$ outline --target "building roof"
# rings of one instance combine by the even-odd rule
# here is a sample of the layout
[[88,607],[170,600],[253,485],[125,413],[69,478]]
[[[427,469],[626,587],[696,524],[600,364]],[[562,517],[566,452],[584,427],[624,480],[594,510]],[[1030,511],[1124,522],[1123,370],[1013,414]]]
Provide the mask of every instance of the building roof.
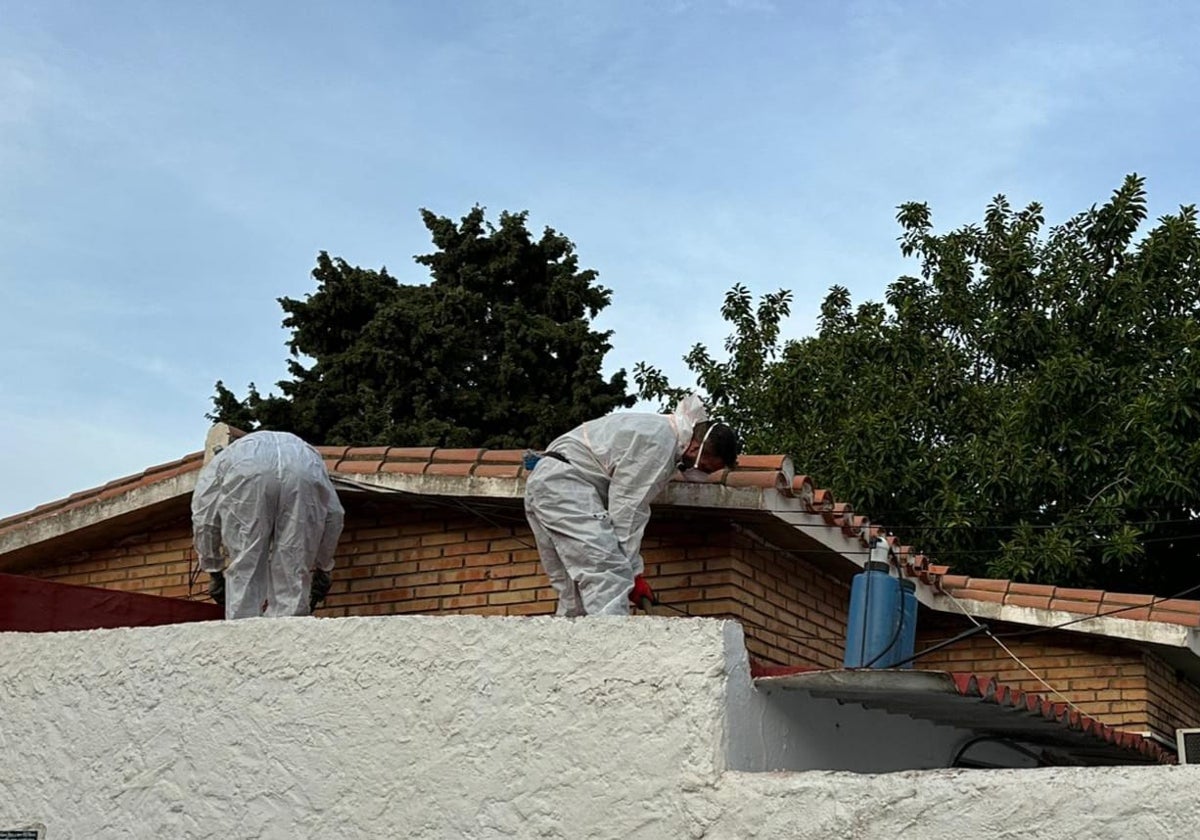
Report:
[[806,668],[757,667],[752,674],[758,687],[768,690],[803,691],[816,698],[831,699],[968,729],[987,736],[1038,745],[1068,760],[1089,763],[1176,763],[1175,755],[1150,738],[1109,726],[1063,702],[1002,684],[994,678],[973,673],[909,670],[821,670]]
[[[1186,648],[1200,655],[1200,601],[1156,599],[1152,596],[965,577],[902,544],[804,475],[797,475],[788,455],[741,455],[737,469],[719,471],[701,483],[676,480],[655,503],[680,508],[723,509],[735,518],[771,518],[773,533],[786,548],[793,531],[805,537],[804,547],[830,550],[861,567],[871,555],[876,538],[886,544],[887,557],[906,576],[918,582],[918,596],[925,605],[939,611],[1043,627],[1072,622],[1071,630]],[[474,448],[317,446],[331,475],[344,480],[338,484],[435,496],[521,498],[524,483],[523,450],[491,450]],[[0,520],[0,569],[13,567],[37,544],[94,526],[99,521],[130,515],[191,493],[205,452],[198,452]],[[242,433],[218,423],[213,430],[234,438]],[[208,448],[221,434],[210,433]]]

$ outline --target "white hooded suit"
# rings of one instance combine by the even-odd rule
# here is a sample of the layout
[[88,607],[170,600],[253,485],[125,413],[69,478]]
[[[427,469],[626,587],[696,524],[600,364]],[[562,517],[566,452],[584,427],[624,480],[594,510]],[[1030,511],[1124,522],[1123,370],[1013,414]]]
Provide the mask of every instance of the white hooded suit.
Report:
[[542,565],[558,595],[557,615],[628,615],[628,595],[645,566],[639,550],[650,513],[650,501],[663,490],[677,469],[680,457],[691,441],[695,424],[707,418],[699,398],[694,395],[682,401],[672,414],[617,413],[586,423],[552,441],[547,451],[562,456],[567,462],[544,456],[528,476],[524,500],[527,518],[536,541]]
[[287,433],[261,431],[242,436],[217,454],[200,472],[192,501],[194,541],[202,570],[212,573],[222,571],[221,544],[228,552],[228,565],[225,570],[226,618],[308,615],[313,568],[332,570],[334,553],[343,526],[344,512],[320,455],[300,438]]

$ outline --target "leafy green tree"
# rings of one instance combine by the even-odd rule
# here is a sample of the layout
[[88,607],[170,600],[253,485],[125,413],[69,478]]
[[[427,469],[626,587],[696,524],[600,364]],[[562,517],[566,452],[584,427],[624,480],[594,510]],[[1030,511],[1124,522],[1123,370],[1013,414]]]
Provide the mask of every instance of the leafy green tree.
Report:
[[485,220],[484,210],[477,206],[457,223],[424,210],[421,215],[437,250],[414,259],[432,274],[427,284],[402,285],[386,272],[355,267],[321,252],[313,274],[318,289],[303,299],[280,298],[290,333],[289,379],[278,383],[281,395],[262,396],[252,384],[242,400],[218,381],[211,418],[244,427],[291,430],[308,440],[328,444],[517,447],[543,444],[580,422],[632,404],[623,370],[606,380],[600,372],[611,333],[591,330],[590,321],[610,303],[611,291],[596,283],[597,272],[580,269],[572,242],[548,227],[537,240],[526,229],[527,213],[501,213],[498,228]]
[[[801,469],[909,542],[962,572],[1056,583],[1168,591],[1200,582],[1200,240],[1195,207],[1186,206],[1148,227],[1144,181],[1131,175],[1108,201],[1047,230],[1038,204],[1015,211],[1001,195],[987,209],[982,223],[936,234],[928,205],[913,202],[899,207],[901,253],[919,261],[919,275],[901,277],[888,287],[885,303],[852,304],[849,290],[835,286],[824,300],[815,335],[780,343],[777,324],[787,312],[786,292],[767,296],[753,314],[747,290],[737,286],[727,297],[723,315],[734,325],[726,362],[717,362],[699,345],[686,358],[717,410],[741,424],[755,450],[789,452]],[[634,372],[643,397],[665,397],[671,386],[657,369],[642,364]]]

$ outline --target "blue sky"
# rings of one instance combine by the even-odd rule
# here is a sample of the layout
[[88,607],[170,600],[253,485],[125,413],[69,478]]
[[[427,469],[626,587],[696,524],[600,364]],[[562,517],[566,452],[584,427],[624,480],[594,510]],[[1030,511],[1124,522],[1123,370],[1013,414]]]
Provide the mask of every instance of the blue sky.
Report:
[[737,281],[759,293],[787,286],[796,296],[788,337],[812,332],[817,305],[830,284],[847,285],[856,300],[879,298],[889,280],[916,269],[897,253],[895,206],[906,200],[928,200],[942,228],[978,220],[991,196],[1003,192],[1017,205],[1038,199],[1055,222],[1105,198],[1131,170],[1147,176],[1153,216],[1200,199],[1196,158],[1199,7],[1189,3],[772,2],[765,0],[520,0],[465,2],[72,2],[0,0],[0,515],[14,513],[201,448],[215,379],[242,393],[250,380],[265,388],[283,376],[286,354],[277,297],[312,292],[311,270],[320,249],[413,283],[426,277],[410,259],[430,248],[417,208],[459,217],[477,202],[497,212],[528,209],[535,230],[547,224],[568,235],[615,296],[597,326],[615,330],[609,370],[647,360],[684,380],[681,356],[696,340],[719,346],[726,332],[718,311],[724,292]]

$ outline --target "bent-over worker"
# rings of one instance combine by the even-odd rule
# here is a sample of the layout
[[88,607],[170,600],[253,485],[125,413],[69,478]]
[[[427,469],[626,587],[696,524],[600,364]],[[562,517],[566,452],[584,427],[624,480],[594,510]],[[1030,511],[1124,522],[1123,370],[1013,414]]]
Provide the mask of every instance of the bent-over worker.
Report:
[[[293,434],[260,430],[246,435],[226,446],[201,470],[192,500],[194,541],[201,568],[211,574],[210,595],[225,607],[225,618],[307,615],[328,592],[335,549],[343,526],[344,511],[319,453]],[[229,557],[223,573],[222,543]]]
[[545,571],[558,596],[557,615],[629,615],[631,602],[637,604],[644,598],[655,599],[645,579],[640,547],[650,512],[650,504],[679,469],[708,473],[735,466],[739,448],[737,436],[729,426],[708,420],[699,398],[694,394],[680,402],[672,414],[618,413],[587,422],[553,441],[528,477],[524,499],[525,510]]

